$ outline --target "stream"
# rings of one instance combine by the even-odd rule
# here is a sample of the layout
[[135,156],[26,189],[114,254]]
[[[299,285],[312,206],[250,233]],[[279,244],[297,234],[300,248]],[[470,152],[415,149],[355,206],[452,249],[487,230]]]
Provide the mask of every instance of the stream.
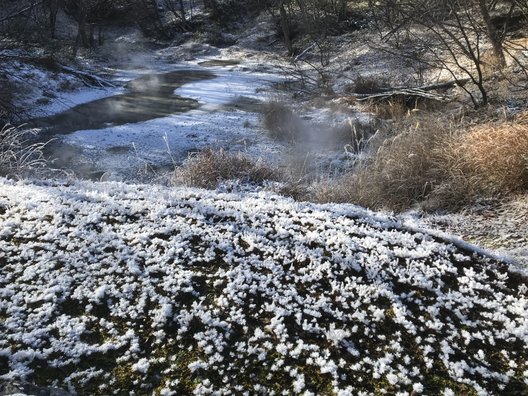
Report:
[[142,73],[125,84],[123,93],[77,105],[59,113],[33,120],[29,126],[40,129],[40,141],[49,141],[45,149],[45,155],[53,168],[67,170],[82,178],[96,180],[102,179],[136,181],[144,179],[147,173],[153,174],[172,169],[186,159],[190,153],[209,147],[218,148],[222,147],[234,151],[243,151],[260,156],[278,150],[260,129],[258,112],[261,104],[266,98],[263,92],[277,76],[234,70],[235,64],[229,65],[214,60],[188,68],[178,68],[172,71]]

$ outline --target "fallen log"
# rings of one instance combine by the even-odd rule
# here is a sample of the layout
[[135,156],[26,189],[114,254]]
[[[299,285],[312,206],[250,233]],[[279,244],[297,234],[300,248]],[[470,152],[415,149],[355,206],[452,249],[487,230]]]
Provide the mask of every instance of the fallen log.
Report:
[[68,66],[58,64],[60,70],[66,73],[71,74],[77,77],[87,86],[97,86],[105,88],[112,87],[116,87],[116,85],[109,81],[103,78],[93,74],[72,68]]
[[440,101],[447,101],[452,100],[450,96],[433,93],[416,89],[403,89],[401,90],[396,90],[373,94],[363,94],[353,95],[357,101],[366,101],[376,99],[382,100],[397,96],[409,98],[420,98],[433,100]]
[[451,97],[443,94],[430,92],[436,90],[446,90],[458,86],[463,86],[471,80],[469,79],[462,79],[417,87],[390,87],[378,89],[370,93],[358,94],[351,95],[358,101],[364,101],[374,99],[387,99],[395,96],[399,96],[429,99],[439,101],[449,101]]

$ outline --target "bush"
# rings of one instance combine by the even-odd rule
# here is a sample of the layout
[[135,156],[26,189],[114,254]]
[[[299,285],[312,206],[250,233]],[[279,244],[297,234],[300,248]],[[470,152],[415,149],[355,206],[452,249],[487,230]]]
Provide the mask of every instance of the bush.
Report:
[[399,133],[388,137],[371,146],[369,155],[359,163],[355,169],[338,180],[320,183],[312,187],[311,199],[320,202],[351,202],[372,208],[406,209],[419,202],[426,209],[450,208],[455,209],[480,197],[489,197],[528,190],[528,116],[524,112],[514,122],[497,124],[487,123],[465,129],[463,125],[442,120],[433,115],[423,117],[412,126],[407,120],[393,126]]
[[418,123],[413,126],[405,126],[405,130],[392,137],[387,136],[371,147],[369,155],[358,163],[354,170],[336,182],[326,182],[316,186],[314,190],[314,199],[321,202],[351,202],[372,208],[386,207],[394,209],[402,209],[408,207],[414,203],[424,199],[443,178],[443,171],[440,165],[442,161],[440,153],[436,150],[445,134],[444,130],[432,124],[424,128]]
[[354,80],[351,85],[350,89],[353,93],[360,94],[370,94],[378,92],[381,89],[390,87],[389,79],[378,75],[374,75],[366,76],[358,75]]
[[187,159],[183,166],[179,167],[175,170],[175,182],[186,186],[213,189],[217,187],[222,181],[233,180],[239,180],[246,183],[261,183],[266,180],[278,180],[278,171],[272,168],[260,160],[254,160],[242,154],[231,154],[226,152],[222,149],[217,151],[211,149],[207,149],[194,154]]
[[401,119],[419,111],[433,112],[445,110],[445,104],[433,99],[405,97],[401,96],[396,96],[386,99],[371,99],[361,102],[362,104],[361,109],[365,112],[373,113],[376,118],[384,120],[388,119],[393,120]]
[[476,193],[485,194],[501,194],[528,190],[528,120],[525,114],[511,123],[491,124],[485,124],[471,128],[467,133],[453,140],[450,148],[452,161],[452,168],[465,177],[472,186]]

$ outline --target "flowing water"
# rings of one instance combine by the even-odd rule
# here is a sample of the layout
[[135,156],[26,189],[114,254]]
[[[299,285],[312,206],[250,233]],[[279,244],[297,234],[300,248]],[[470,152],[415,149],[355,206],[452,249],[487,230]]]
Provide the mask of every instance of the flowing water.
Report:
[[79,178],[98,179],[104,174],[118,175],[117,180],[138,180],[137,175],[144,168],[155,172],[160,169],[171,169],[187,157],[188,153],[208,147],[227,147],[237,150],[247,150],[248,146],[260,147],[263,134],[258,128],[258,113],[262,98],[260,92],[274,76],[246,73],[227,68],[237,63],[224,64],[224,61],[206,61],[196,67],[168,72],[155,72],[143,75],[126,83],[124,93],[78,105],[58,114],[34,120],[30,126],[41,130],[40,139],[49,142],[46,147],[45,154],[53,168],[71,171]]

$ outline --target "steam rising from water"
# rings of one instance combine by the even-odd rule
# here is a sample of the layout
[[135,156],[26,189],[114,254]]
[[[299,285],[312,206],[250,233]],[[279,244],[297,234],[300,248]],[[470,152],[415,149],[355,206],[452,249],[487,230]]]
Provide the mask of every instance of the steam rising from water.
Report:
[[[263,125],[273,139],[284,142],[291,148],[285,151],[282,160],[283,164],[293,175],[295,179],[313,179],[322,174],[335,173],[340,173],[353,166],[367,145],[370,139],[375,133],[375,129],[369,118],[361,117],[352,118],[349,114],[328,113],[323,110],[311,109],[312,116],[302,117],[280,102],[270,102],[264,106]],[[328,155],[331,150],[332,155]]]

